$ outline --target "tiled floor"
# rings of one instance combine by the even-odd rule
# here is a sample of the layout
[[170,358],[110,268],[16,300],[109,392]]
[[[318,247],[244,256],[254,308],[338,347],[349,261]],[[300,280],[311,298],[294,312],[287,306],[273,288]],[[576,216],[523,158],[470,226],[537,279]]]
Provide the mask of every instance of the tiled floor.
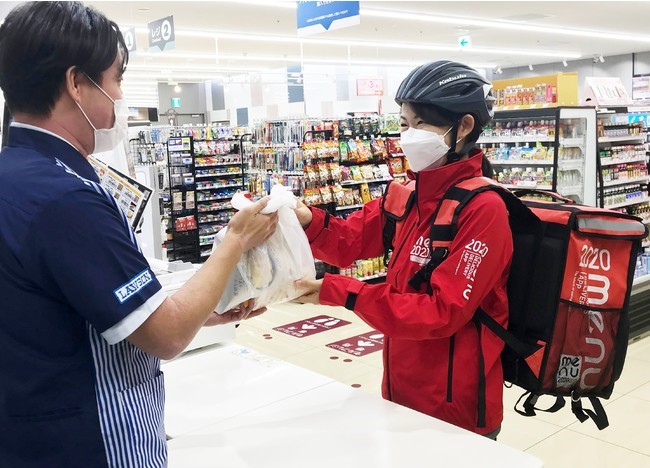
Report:
[[[650,345],[650,337],[630,345],[622,378],[616,383],[615,392],[609,400],[604,401],[611,426],[601,432],[589,421],[583,424],[579,423],[567,407],[555,414],[541,414],[533,418],[525,418],[511,409],[522,391],[514,388],[504,390],[505,417],[499,442],[535,455],[543,459],[547,468],[558,468],[582,466],[593,468],[650,468]],[[312,370],[380,397],[382,367],[381,352],[378,351],[359,357],[328,348],[327,344],[367,332],[372,329],[347,309],[293,304],[283,304],[269,309],[265,314],[242,324],[237,330],[237,343],[263,353]],[[327,315],[349,321],[350,325],[299,338],[275,331],[272,328],[320,315]]]

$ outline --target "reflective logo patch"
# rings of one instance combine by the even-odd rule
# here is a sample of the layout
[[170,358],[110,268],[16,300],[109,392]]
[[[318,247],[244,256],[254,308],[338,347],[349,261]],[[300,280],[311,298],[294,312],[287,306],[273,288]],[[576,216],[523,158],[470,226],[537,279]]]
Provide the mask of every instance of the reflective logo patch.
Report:
[[122,304],[138,293],[142,289],[153,280],[152,273],[147,269],[137,275],[132,279],[114,291],[114,293],[121,305]]

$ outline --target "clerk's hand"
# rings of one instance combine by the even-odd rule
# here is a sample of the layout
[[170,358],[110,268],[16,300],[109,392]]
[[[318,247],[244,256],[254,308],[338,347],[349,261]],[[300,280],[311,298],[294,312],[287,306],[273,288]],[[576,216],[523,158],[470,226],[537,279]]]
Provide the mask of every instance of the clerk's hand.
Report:
[[295,285],[297,289],[305,291],[303,295],[293,300],[292,302],[312,304],[319,305],[319,296],[323,281],[322,279],[316,280],[303,279],[295,282]]
[[213,313],[204,324],[203,326],[212,326],[225,324],[249,319],[260,315],[266,311],[266,306],[258,309],[254,309],[255,305],[253,300],[249,300],[232,309],[221,314]]
[[269,201],[269,197],[265,197],[248,207],[235,214],[228,224],[228,228],[226,236],[234,236],[239,242],[244,252],[262,244],[274,233],[277,226],[278,218],[277,213],[267,215],[259,213],[265,208]]
[[307,228],[312,220],[312,212],[302,201],[298,199],[296,208],[294,210],[299,222],[303,228]]

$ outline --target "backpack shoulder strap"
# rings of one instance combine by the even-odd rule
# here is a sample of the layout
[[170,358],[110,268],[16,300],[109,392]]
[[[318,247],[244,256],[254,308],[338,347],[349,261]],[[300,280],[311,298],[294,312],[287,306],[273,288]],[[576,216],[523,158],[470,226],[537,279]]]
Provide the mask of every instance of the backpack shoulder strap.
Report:
[[423,283],[429,284],[433,271],[447,256],[457,231],[457,221],[464,207],[477,195],[486,191],[493,191],[500,195],[506,206],[511,216],[515,216],[520,221],[526,223],[536,223],[540,221],[529,208],[511,192],[487,177],[474,177],[460,182],[448,189],[442,198],[434,214],[430,230],[430,261],[420,269],[408,283],[415,289],[419,289]]
[[384,251],[384,261],[387,266],[388,258],[390,252],[393,248],[393,240],[396,235],[397,227],[398,223],[404,220],[410,211],[415,201],[415,181],[409,181],[403,184],[391,182],[386,187],[381,203],[381,210],[385,220],[382,236]]

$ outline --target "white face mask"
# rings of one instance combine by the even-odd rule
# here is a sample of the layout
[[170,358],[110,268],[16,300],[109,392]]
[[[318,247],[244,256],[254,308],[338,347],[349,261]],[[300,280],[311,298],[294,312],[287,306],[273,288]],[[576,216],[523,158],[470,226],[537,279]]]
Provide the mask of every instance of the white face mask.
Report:
[[403,152],[408,160],[409,165],[414,172],[418,172],[425,169],[431,169],[439,167],[444,164],[446,155],[451,147],[445,143],[444,137],[451,131],[452,127],[443,136],[432,131],[410,128],[401,133],[401,145]]
[[84,116],[93,129],[95,144],[92,153],[100,153],[114,150],[118,145],[123,143],[128,137],[128,117],[129,113],[128,108],[124,99],[114,100],[96,83],[89,77],[88,78],[114,105],[115,122],[112,128],[106,129],[97,129],[90,120],[87,115],[78,103],[76,103]]

